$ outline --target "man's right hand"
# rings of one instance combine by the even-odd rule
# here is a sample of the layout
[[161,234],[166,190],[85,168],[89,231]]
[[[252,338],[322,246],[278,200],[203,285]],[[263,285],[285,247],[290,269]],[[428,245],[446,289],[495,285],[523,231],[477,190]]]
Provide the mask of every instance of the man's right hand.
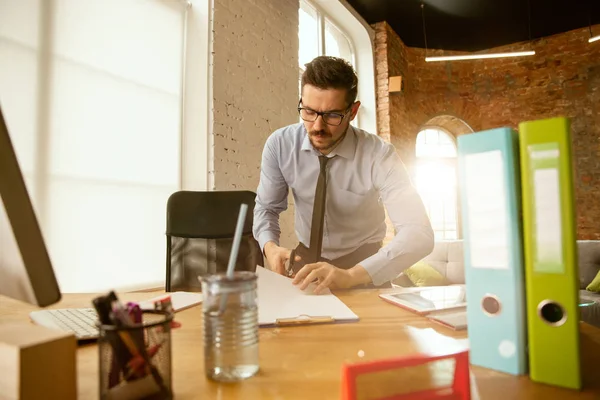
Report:
[[[268,264],[271,270],[280,274],[286,276],[285,264],[289,259],[291,254],[291,250],[283,247],[278,246],[275,242],[270,241],[265,244],[264,249],[264,253],[267,259]],[[299,261],[301,260],[300,256],[296,255],[295,257],[295,261]]]

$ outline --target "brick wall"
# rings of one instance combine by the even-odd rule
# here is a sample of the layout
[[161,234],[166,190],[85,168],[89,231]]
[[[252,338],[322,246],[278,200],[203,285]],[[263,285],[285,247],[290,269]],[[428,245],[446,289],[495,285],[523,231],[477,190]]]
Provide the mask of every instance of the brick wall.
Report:
[[[402,157],[409,165],[414,155],[414,140],[421,127],[437,115],[448,115],[462,119],[475,131],[504,126],[509,126],[516,129],[521,121],[540,119],[562,115],[571,118],[575,176],[576,201],[578,217],[578,239],[600,239],[600,93],[600,43],[588,43],[589,29],[580,29],[527,43],[522,43],[490,49],[494,52],[514,51],[531,49],[536,51],[536,56],[483,60],[425,63],[425,49],[407,48],[394,31],[385,23],[374,24],[378,49],[376,56],[378,80],[378,104],[389,103],[387,116],[383,109],[378,118],[381,136],[388,137],[397,146]],[[379,72],[387,69],[389,74],[402,74],[405,80],[404,93],[389,95],[383,85],[387,85],[387,75]],[[441,55],[441,51],[429,50],[426,55]],[[600,30],[598,24],[593,30]]]
[[[296,105],[298,97],[298,0],[214,0],[213,83],[213,101],[214,163],[209,172],[212,176],[213,190],[256,190],[259,180],[261,155],[266,138],[277,128],[297,122]],[[293,228],[293,206],[281,216],[282,245],[293,246],[295,239]]]

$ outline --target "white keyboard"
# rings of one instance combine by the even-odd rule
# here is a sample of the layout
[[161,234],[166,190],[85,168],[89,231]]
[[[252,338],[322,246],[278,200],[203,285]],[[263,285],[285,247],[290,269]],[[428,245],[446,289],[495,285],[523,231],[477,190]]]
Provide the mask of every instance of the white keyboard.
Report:
[[[97,318],[97,314],[94,308],[70,308],[66,309],[53,309],[34,311],[29,314],[32,321],[37,324],[46,327],[74,333],[77,339],[81,341],[86,340],[93,340],[99,338],[99,332],[96,324]],[[201,304],[203,297],[201,293],[183,292],[179,291],[160,295],[139,303],[142,309],[154,309],[154,301],[169,295],[171,299],[174,313]]]
[[97,314],[94,308],[73,308],[71,309],[54,309],[34,311],[29,314],[32,321],[39,325],[50,328],[71,332],[76,336],[77,340],[90,340],[97,339],[99,335],[96,325],[97,318]]

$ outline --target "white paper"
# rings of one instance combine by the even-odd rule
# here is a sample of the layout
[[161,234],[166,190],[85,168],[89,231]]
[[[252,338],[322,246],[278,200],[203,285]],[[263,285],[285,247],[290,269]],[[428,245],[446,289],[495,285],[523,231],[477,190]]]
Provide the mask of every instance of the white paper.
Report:
[[314,285],[303,291],[292,284],[292,279],[278,274],[265,268],[257,266],[256,271],[258,278],[258,297],[259,325],[274,325],[277,319],[312,317],[331,317],[337,321],[347,321],[358,320],[358,316],[354,313],[338,298],[329,291],[318,295],[312,293],[311,289],[314,289]]
[[140,307],[143,309],[154,309],[154,302],[163,298],[170,296],[172,305],[174,311],[177,312],[202,303],[203,297],[202,293],[190,292],[177,291],[168,293],[140,302]]
[[534,170],[534,190],[535,212],[535,233],[537,241],[536,250],[537,248],[536,257],[538,263],[545,263],[562,264],[562,232],[559,184],[559,171],[555,168],[548,168]]
[[470,154],[465,157],[466,191],[468,226],[470,241],[470,249],[471,267],[478,268],[509,269],[508,222],[504,167],[504,163],[500,149],[486,152]]

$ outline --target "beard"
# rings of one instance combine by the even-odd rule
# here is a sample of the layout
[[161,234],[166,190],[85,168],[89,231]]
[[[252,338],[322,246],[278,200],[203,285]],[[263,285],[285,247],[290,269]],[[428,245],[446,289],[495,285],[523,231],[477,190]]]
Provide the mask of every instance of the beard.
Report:
[[308,132],[309,139],[312,145],[316,150],[323,151],[331,150],[341,142],[345,136],[347,131],[347,127],[344,133],[338,138],[334,140],[333,135],[323,130],[312,130]]

